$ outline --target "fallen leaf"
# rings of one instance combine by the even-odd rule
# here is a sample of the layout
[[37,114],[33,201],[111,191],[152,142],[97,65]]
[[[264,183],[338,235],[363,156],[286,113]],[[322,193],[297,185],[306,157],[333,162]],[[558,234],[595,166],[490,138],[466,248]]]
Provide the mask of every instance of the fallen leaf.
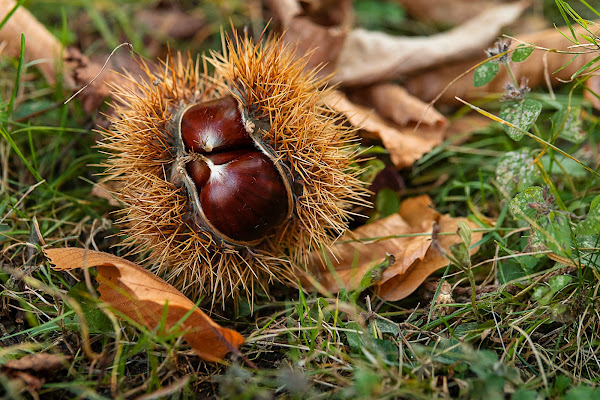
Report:
[[[423,259],[415,261],[404,273],[391,277],[380,284],[378,294],[383,298],[389,301],[394,301],[402,299],[409,295],[424,282],[427,277],[437,270],[447,265],[449,261],[435,246],[431,246]],[[441,215],[437,222],[440,232],[456,232],[459,220],[465,221],[472,229],[479,228],[476,224],[464,218],[454,218],[447,215]],[[450,235],[438,235],[438,245],[449,254],[451,245],[461,241],[460,237],[456,234]],[[472,239],[472,243],[478,242],[482,236],[482,232],[473,232]],[[479,248],[478,246],[470,249],[471,256],[476,253]],[[385,271],[384,272],[384,278],[386,278]]]
[[306,17],[297,17],[292,19],[286,28],[283,37],[286,42],[291,43],[294,47],[295,54],[299,57],[307,55],[306,64],[306,69],[309,70],[320,68],[319,75],[324,76],[332,74],[334,71],[336,61],[339,56],[343,44],[346,38],[346,31],[337,27],[325,27],[315,23]]
[[[184,332],[184,337],[193,350],[202,358],[208,361],[216,361],[222,359],[228,352],[237,352],[240,345],[244,342],[244,338],[236,331],[219,326],[186,297],[162,279],[136,264],[111,254],[96,251],[74,248],[45,249],[46,255],[54,265],[56,270],[69,270],[78,268],[97,267],[100,299],[113,307],[128,317],[153,330],[161,323],[165,304],[168,302],[168,311],[164,328],[168,330],[178,325]],[[189,315],[184,321],[179,323],[188,313]]]
[[381,83],[358,89],[351,90],[349,96],[352,101],[364,105],[370,105],[375,108],[379,115],[401,126],[415,126],[418,122],[422,125],[442,129],[446,128],[448,124],[447,119],[435,109],[412,95],[403,87],[396,84],[388,83]]
[[375,266],[383,261],[389,253],[397,260],[383,272],[392,269],[402,274],[415,260],[424,257],[430,245],[430,239],[427,235],[410,237],[394,237],[400,235],[419,233],[398,214],[395,214],[372,223],[361,226],[351,233],[344,236],[338,241],[342,242],[334,246],[327,254],[329,260],[335,270],[335,275],[319,262],[316,263],[318,267],[313,273],[321,284],[330,292],[336,292],[343,288],[350,290],[358,288],[363,277]]
[[[428,196],[419,196],[402,202],[398,213],[374,222],[362,226],[342,237],[337,245],[333,246],[328,256],[336,272],[335,276],[321,264],[316,263],[317,267],[315,271],[320,283],[330,291],[337,292],[341,287],[352,290],[357,288],[362,278],[374,266],[382,262],[389,253],[397,260],[383,272],[389,275],[397,273],[401,274],[416,260],[424,257],[431,243],[429,234],[432,230],[434,222],[439,214],[431,207],[432,203]],[[425,234],[420,236],[395,237],[423,232]]]
[[[407,13],[413,18],[420,21],[442,25],[453,26],[464,22],[475,17],[483,11],[492,8],[498,4],[499,0],[421,0],[417,1],[413,0],[394,0],[403,6]],[[507,2],[505,0],[499,2]]]
[[[455,137],[455,138],[452,142],[453,145],[457,145],[466,141],[472,133],[479,131],[490,125],[490,119],[479,114],[468,114],[452,121],[445,132],[444,138]],[[461,135],[460,137],[456,138],[456,136]]]
[[20,381],[31,391],[37,391],[42,387],[48,377],[67,366],[68,357],[61,355],[45,353],[34,353],[15,360],[8,360],[1,366],[0,370],[12,379]]
[[285,27],[288,26],[292,19],[298,15],[302,14],[302,8],[297,0],[265,0],[266,4],[268,8],[279,22],[279,23]]
[[9,370],[29,371],[37,373],[52,373],[59,369],[63,369],[68,358],[63,355],[44,353],[36,353],[27,355],[19,359],[6,361],[1,367],[6,370],[11,369]]
[[[395,92],[390,102],[398,101],[405,104],[411,104],[405,116],[400,109],[396,109],[394,105],[388,106],[383,105],[383,97],[377,99],[381,109],[392,118],[398,121],[405,121],[407,125],[401,126],[391,121],[387,121],[378,114],[363,106],[353,103],[342,93],[338,91],[333,92],[323,100],[331,108],[344,115],[352,125],[380,139],[390,155],[392,161],[397,168],[408,167],[442,142],[447,124],[447,120],[433,108],[425,115],[426,105],[415,98],[407,95],[401,101],[399,93],[404,93],[401,88],[385,85],[383,92]],[[424,117],[426,118],[415,132],[415,122]]]
[[[358,288],[363,278],[373,267],[382,264],[390,255],[395,262],[384,269],[379,278],[375,280],[380,296],[388,300],[399,300],[409,295],[430,275],[438,269],[448,264],[449,260],[432,245],[431,234],[437,222],[441,232],[452,234],[446,235],[439,235],[437,244],[447,251],[451,245],[460,241],[459,236],[455,234],[458,224],[463,218],[453,218],[447,215],[441,215],[433,209],[431,200],[427,195],[407,199],[403,201],[397,214],[388,217],[360,227],[345,236],[326,254],[335,272],[331,271],[324,263],[315,256],[314,268],[311,273],[323,288],[331,292],[336,292],[341,289],[354,290]],[[472,239],[474,243],[481,239],[482,234],[474,231]],[[310,288],[310,279],[305,279],[303,285]],[[474,223],[467,221],[471,228],[477,227]],[[471,248],[471,254],[475,253],[479,248]]]
[[[77,90],[95,79],[79,96],[87,112],[95,112],[99,106],[110,92],[107,82],[114,84],[132,86],[130,82],[112,69],[115,65],[110,65],[98,76],[104,65],[91,61],[75,48],[64,48],[58,40],[24,7],[20,6],[8,20],[0,31],[0,43],[6,43],[5,51],[7,55],[16,56],[20,53],[21,33],[25,38],[25,59],[30,62],[36,61],[36,65],[49,83],[54,83],[57,75],[56,66],[63,65],[63,82],[66,87],[73,90]],[[0,20],[9,13],[16,4],[15,0],[2,0],[0,4]]]
[[283,33],[284,41],[292,45],[297,56],[302,57],[308,54],[306,69],[319,69],[319,76],[327,76],[333,74],[335,65],[353,18],[352,2],[348,0],[313,0],[306,2],[301,2],[297,0],[266,0],[266,4],[276,19]]
[[352,0],[309,0],[307,1],[302,1],[304,12],[311,20],[320,25],[326,26],[349,27],[353,21],[353,4]]
[[[546,78],[553,87],[561,84],[587,63],[597,57],[597,52],[589,51],[585,54],[581,54],[574,59],[574,55],[540,50],[536,49],[525,61],[511,63],[511,68],[517,79],[524,77],[528,79],[530,88],[546,84]],[[425,101],[430,101],[443,92],[448,84],[475,65],[486,58],[482,50],[479,55],[457,63],[445,64],[409,79],[404,83],[410,93]],[[459,79],[443,93],[437,103],[457,105],[456,96],[466,100],[470,100],[483,97],[490,93],[503,93],[506,85],[510,80],[506,68],[500,68],[499,72],[493,80],[485,86],[477,88],[473,87],[473,72],[467,74]],[[543,48],[572,52],[586,52],[584,48],[570,48],[573,44],[567,38],[572,36],[567,26],[559,29],[553,28],[534,33],[517,36],[513,44],[513,49],[521,43],[530,43]],[[600,76],[592,76],[587,82],[590,88],[600,87]],[[576,32],[583,33],[581,27],[575,27]],[[566,67],[559,71],[564,66]]]
[[[35,64],[42,72],[44,76],[49,83],[55,83],[55,60],[59,59],[63,53],[63,49],[60,43],[22,4],[0,30],[0,43],[6,43],[5,54],[9,56],[18,56],[20,51],[21,39],[21,33],[25,36],[26,43],[25,50],[25,58],[29,61],[39,61]],[[16,0],[4,0],[0,2],[0,21],[16,6]],[[67,85],[72,84],[72,81],[65,81]]]
[[159,34],[172,39],[186,39],[192,37],[201,31],[209,29],[208,25],[203,16],[196,13],[185,12],[176,8],[152,8],[150,9],[144,9],[139,11],[135,14],[135,18],[152,31]]
[[333,81],[345,86],[362,85],[402,77],[414,72],[434,66],[444,65],[450,61],[476,54],[497,37],[502,27],[514,21],[528,5],[528,2],[517,2],[498,6],[485,11],[467,22],[449,31],[427,37],[396,37],[380,32],[369,31],[362,29],[356,29],[349,32],[337,59],[336,72]]
[[90,195],[107,200],[111,206],[119,206],[120,204],[116,198],[110,193],[115,190],[106,183],[95,183],[90,193]]

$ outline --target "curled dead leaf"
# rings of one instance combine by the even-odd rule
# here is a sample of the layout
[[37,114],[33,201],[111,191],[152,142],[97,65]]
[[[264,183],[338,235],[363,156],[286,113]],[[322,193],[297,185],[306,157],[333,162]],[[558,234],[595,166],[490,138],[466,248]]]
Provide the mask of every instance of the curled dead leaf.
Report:
[[[448,252],[451,245],[461,240],[456,233],[458,222],[464,220],[473,228],[477,228],[475,224],[463,218],[454,218],[447,215],[441,215],[434,209],[430,198],[425,195],[403,200],[398,213],[359,228],[341,238],[339,242],[327,255],[335,272],[330,271],[322,261],[317,261],[315,256],[314,268],[311,273],[325,290],[332,292],[336,292],[343,288],[350,290],[358,289],[362,280],[375,266],[384,264],[385,259],[396,260],[385,268],[374,282],[380,296],[387,300],[393,301],[405,298],[418,288],[429,275],[450,262],[432,243],[431,236],[434,224],[438,224],[440,231],[449,234],[439,235],[437,245]],[[473,232],[472,243],[481,239],[483,233]],[[311,287],[308,279],[303,282],[305,287]],[[479,247],[474,247],[470,251],[473,255]]]
[[177,326],[182,329],[184,337],[193,350],[202,358],[208,361],[216,361],[222,359],[228,352],[237,352],[244,339],[238,332],[218,325],[191,301],[176,289],[155,275],[135,263],[107,253],[76,248],[45,249],[45,254],[55,266],[55,270],[69,270],[79,268],[97,267],[100,299],[109,304],[124,315],[153,330],[161,323],[166,302],[169,304],[164,328],[168,330]]
[[300,57],[309,53],[306,68],[311,69],[319,68],[319,74],[323,76],[334,73],[334,65],[339,55],[346,37],[346,31],[337,27],[326,27],[319,25],[305,17],[296,17],[290,23],[284,33],[284,40],[294,45],[296,54]]
[[[26,43],[25,50],[25,58],[30,61],[38,60],[37,66],[42,72],[45,77],[50,83],[54,83],[55,79],[55,61],[61,57],[63,50],[59,41],[26,9],[21,5],[0,30],[0,43],[5,43],[5,54],[11,56],[16,56],[20,53],[21,33],[25,36]],[[16,0],[4,0],[0,2],[0,21],[16,6]],[[64,82],[68,85],[73,83],[72,80]]]
[[[382,113],[395,121],[388,121],[370,109],[352,102],[340,91],[333,92],[323,100],[330,107],[345,116],[352,125],[379,138],[390,154],[391,160],[397,168],[408,167],[442,142],[445,130],[448,124],[447,120],[434,109],[427,110],[427,105],[409,94],[400,87],[391,84],[378,86],[367,90],[375,105]],[[424,117],[423,122],[415,132],[414,128],[417,122]],[[387,101],[391,104],[385,105],[385,96],[390,96]],[[407,106],[403,112],[403,106]]]
[[[63,48],[59,40],[53,35],[24,7],[20,6],[8,20],[0,31],[0,45],[6,43],[5,53],[14,56],[19,55],[22,33],[25,38],[24,56],[27,61],[34,61],[48,82],[54,83],[57,75],[56,67],[62,65],[63,80],[66,88],[76,90],[96,79],[80,96],[86,111],[95,112],[98,107],[109,93],[109,88],[106,82],[128,86],[132,85],[124,77],[112,70],[110,66],[101,73],[103,65],[91,61],[75,48]],[[2,0],[0,4],[0,21],[16,6],[15,0]]]
[[345,86],[362,85],[402,77],[417,71],[478,53],[497,37],[502,27],[514,21],[528,5],[528,1],[500,5],[484,11],[474,18],[452,30],[428,37],[395,37],[384,33],[357,29],[351,31],[344,42],[343,47],[337,59],[336,73],[332,80]]
[[422,126],[443,129],[448,125],[447,119],[435,109],[412,95],[404,87],[391,83],[381,83],[358,89],[351,90],[349,95],[350,99],[360,104],[366,105],[370,105],[375,108],[379,115],[401,126],[414,126],[419,122]]
[[[390,301],[400,300],[411,294],[427,277],[437,270],[447,265],[449,261],[436,246],[431,246],[428,250],[424,258],[413,263],[401,274],[394,276],[389,276],[389,278],[380,284],[378,294],[383,298]],[[447,215],[441,215],[437,221],[440,232],[451,233],[450,235],[438,235],[438,244],[445,252],[450,253],[450,246],[461,241],[460,237],[456,233],[459,221],[465,221],[472,229],[479,228],[476,224],[464,218],[454,218]],[[482,236],[482,232],[473,232],[472,243],[478,242]],[[478,246],[470,249],[471,256],[476,253],[479,248]]]
[[196,13],[185,12],[174,7],[168,8],[151,8],[138,11],[134,16],[137,20],[155,33],[174,39],[185,39],[190,38],[202,31],[208,30],[208,25],[202,14]]
[[451,26],[465,22],[470,19],[475,17],[483,11],[494,7],[500,2],[508,2],[505,0],[501,1],[495,0],[421,0],[417,1],[411,0],[394,0],[401,4],[409,15],[416,20],[443,25]]
[[68,357],[59,354],[39,353],[35,353],[26,355],[19,359],[11,360],[6,361],[0,368],[0,371],[11,378],[22,383],[25,387],[31,391],[35,391],[40,390],[47,378],[68,366]]
[[306,69],[313,69],[318,68],[321,76],[333,74],[335,65],[353,18],[352,0],[321,0],[302,2],[295,0],[266,0],[267,6],[282,29],[284,40],[294,46],[295,52],[299,57],[309,54]]
[[352,24],[354,15],[353,10],[353,0],[303,0],[302,2],[306,15],[319,25],[328,26],[348,27]]
[[95,183],[90,193],[90,195],[107,200],[111,206],[119,206],[120,204],[116,198],[110,193],[114,191],[114,188],[107,183],[100,182],[102,183]]
[[[513,48],[521,43],[530,43],[541,48],[561,50],[567,53],[559,53],[555,51],[534,50],[532,54],[524,61],[510,64],[515,77],[527,77],[530,87],[535,87],[549,83],[553,86],[561,84],[587,63],[599,55],[596,51],[589,51],[582,47],[570,48],[573,44],[568,39],[571,35],[569,27],[559,28],[553,28],[518,36],[513,42]],[[454,83],[444,92],[448,84],[475,65],[485,59],[483,51],[476,56],[460,62],[442,65],[412,78],[405,83],[406,87],[412,94],[425,101],[430,101],[443,92],[437,103],[454,104],[459,104],[455,98],[456,96],[466,100],[470,100],[484,96],[490,93],[502,93],[510,79],[505,68],[501,68],[495,78],[485,86],[478,88],[473,87],[473,72],[469,73],[462,77]],[[600,76],[590,76],[587,82],[589,88],[594,88],[600,87]],[[574,27],[577,33],[583,33],[583,29],[579,27]],[[598,109],[600,102],[596,99],[595,105]],[[582,53],[575,57],[573,51]],[[597,21],[594,26],[599,26]]]
[[5,370],[10,370],[29,371],[37,373],[52,373],[59,369],[64,368],[67,364],[68,357],[59,354],[39,353],[33,353],[25,356],[19,359],[6,361],[1,367]]
[[289,25],[293,18],[301,14],[302,12],[302,8],[297,0],[264,0],[267,6],[279,23],[285,27]]
[[482,11],[481,7],[477,9],[478,14],[463,24],[449,31],[428,37],[396,37],[380,32],[369,31],[362,29],[350,29],[352,18],[352,9],[349,2],[344,0],[309,1],[305,11],[298,0],[267,0],[267,4],[278,22],[283,26],[285,32],[284,39],[295,47],[299,57],[312,52],[308,67],[324,66],[322,74],[334,73],[332,80],[344,86],[366,85],[386,80],[402,77],[420,70],[470,56],[479,52],[497,37],[502,27],[515,21],[525,8],[529,5],[529,0],[490,7]]

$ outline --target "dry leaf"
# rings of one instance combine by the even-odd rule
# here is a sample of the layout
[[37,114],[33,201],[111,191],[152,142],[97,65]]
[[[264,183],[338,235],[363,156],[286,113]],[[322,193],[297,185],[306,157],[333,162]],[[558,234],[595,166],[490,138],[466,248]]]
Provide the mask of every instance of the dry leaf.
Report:
[[[128,86],[132,84],[114,71],[108,66],[100,76],[96,77],[102,68],[102,64],[91,62],[75,48],[64,49],[58,40],[24,7],[20,6],[0,31],[0,44],[6,43],[6,54],[14,56],[18,55],[20,50],[21,34],[25,35],[25,60],[30,61],[37,61],[36,65],[49,83],[54,83],[56,76],[56,65],[63,65],[63,79],[66,87],[75,90],[80,88],[97,78],[90,86],[79,95],[83,103],[84,109],[89,112],[95,112],[104,99],[109,93],[109,89],[105,82]],[[14,0],[1,0],[0,5],[0,21],[16,4]]]
[[302,12],[302,8],[297,0],[265,0],[267,6],[271,11],[280,24],[287,27],[294,17],[299,16]]
[[302,2],[304,12],[311,20],[320,25],[327,26],[348,27],[352,24],[354,15],[353,10],[353,4],[352,0],[303,0]]
[[68,356],[45,353],[36,353],[27,355],[19,359],[6,361],[0,368],[2,372],[11,378],[22,382],[29,390],[34,391],[41,389],[47,377],[66,367]]
[[[536,87],[545,84],[546,76],[553,86],[561,84],[561,80],[567,80],[579,69],[597,56],[597,52],[590,52],[580,55],[571,62],[574,54],[564,54],[535,50],[525,61],[511,64],[511,68],[517,78],[526,77],[529,81],[529,87]],[[417,76],[409,80],[405,84],[407,88],[412,94],[425,101],[430,101],[443,91],[450,82],[481,61],[486,59],[482,50],[478,56],[459,63],[444,65]],[[473,72],[467,74],[451,86],[442,96],[438,102],[457,105],[456,96],[468,100],[481,97],[491,93],[500,93],[504,92],[506,84],[510,81],[506,69],[501,67],[496,77],[487,85],[480,88],[473,87]],[[585,48],[580,47],[573,49],[568,49],[573,44],[565,37],[572,37],[568,27],[558,29],[553,28],[530,34],[518,36],[516,41],[512,41],[515,48],[520,42],[529,43],[545,48],[567,51],[577,51],[584,52]],[[595,76],[587,81],[591,87],[600,86],[600,77]],[[565,68],[559,71],[558,70],[570,62]],[[575,28],[580,33],[582,28]]]
[[196,13],[185,12],[176,8],[152,8],[141,10],[135,14],[135,18],[152,31],[159,34],[172,39],[185,39],[193,37],[200,31],[209,29],[208,25],[203,16]]
[[352,2],[348,0],[313,0],[301,3],[297,0],[266,0],[267,5],[282,28],[284,40],[294,46],[295,52],[299,57],[309,55],[306,69],[320,68],[319,73],[322,77],[334,73],[334,66],[341,50],[349,27],[353,18]]
[[[318,281],[330,292],[336,292],[343,288],[351,290],[358,288],[362,279],[368,271],[385,259],[387,254],[393,255],[396,259],[395,263],[387,268],[402,273],[416,260],[424,257],[430,245],[430,238],[426,236],[386,238],[386,237],[420,232],[410,225],[397,213],[388,217],[370,224],[364,225],[340,239],[340,244],[335,245],[327,255],[336,271],[335,275],[331,273],[321,264],[314,274],[318,277]],[[364,242],[360,239],[372,239]],[[374,238],[385,238],[378,241]]]
[[169,284],[150,272],[136,264],[111,254],[96,251],[74,248],[45,249],[46,255],[54,265],[56,270],[68,270],[87,267],[97,267],[100,297],[102,301],[106,302],[125,315],[152,330],[161,323],[165,303],[168,302],[168,312],[164,328],[169,330],[178,324],[192,309],[194,311],[179,325],[184,332],[184,337],[196,353],[202,358],[209,361],[221,360],[228,352],[237,352],[240,345],[244,342],[244,338],[236,331],[219,326],[186,297]]
[[502,27],[514,21],[527,6],[527,1],[497,6],[483,12],[471,20],[449,31],[428,37],[396,37],[380,32],[373,32],[360,29],[355,29],[349,33],[337,60],[336,73],[332,80],[345,86],[370,84],[375,82],[397,78],[432,66],[443,65],[449,61],[479,53],[487,45],[497,37]]
[[[384,106],[384,97],[375,99],[383,113],[388,113],[392,119],[399,121],[405,121],[406,125],[401,126],[387,121],[377,114],[363,106],[352,103],[345,95],[338,91],[331,93],[325,100],[327,105],[338,112],[344,114],[350,123],[354,126],[374,135],[381,140],[384,146],[390,154],[391,160],[397,168],[401,168],[410,166],[433,148],[442,142],[447,124],[447,120],[433,108],[425,115],[427,105],[410,96],[400,88],[392,85],[384,85],[382,92],[387,93],[394,92],[389,103],[410,104],[405,114],[393,104],[389,106]],[[417,131],[414,130],[415,122],[424,116],[424,122]],[[378,91],[378,87],[372,90]]]
[[29,371],[37,373],[53,373],[60,369],[64,368],[68,359],[66,356],[46,353],[36,353],[27,355],[19,359],[6,361],[1,367],[5,370],[10,370]]
[[[424,282],[427,277],[437,270],[447,265],[449,261],[435,246],[431,246],[428,250],[426,256],[421,260],[415,262],[403,273],[390,278],[381,283],[378,294],[383,298],[389,301],[394,301],[402,299],[409,295]],[[456,232],[457,230],[459,221],[464,221],[469,225],[471,229],[478,228],[478,226],[464,218],[453,218],[447,215],[443,215],[437,220],[440,232]],[[449,254],[451,244],[459,243],[461,239],[457,234],[452,235],[442,235],[438,236],[438,244]],[[478,242],[482,236],[482,232],[473,232],[472,239],[472,243]],[[478,247],[469,249],[471,256],[477,252]],[[386,271],[384,271],[384,278],[387,278]]]
[[[456,232],[457,223],[464,218],[454,218],[440,214],[432,208],[431,200],[427,195],[403,200],[398,213],[370,224],[365,225],[344,236],[327,255],[335,271],[335,275],[320,262],[316,262],[315,270],[311,271],[323,288],[331,292],[336,292],[343,288],[350,290],[358,288],[363,277],[375,266],[383,262],[388,254],[395,258],[395,262],[384,270],[379,280],[375,283],[379,288],[380,295],[387,300],[399,300],[409,295],[434,271],[448,264],[448,260],[438,250],[431,246],[431,233],[436,222],[439,226],[441,232]],[[450,245],[460,241],[458,235],[440,235],[438,244],[448,251]],[[481,239],[481,233],[473,233],[473,243]],[[394,236],[424,233],[419,236],[395,237]],[[473,248],[470,253],[475,254],[477,248]],[[472,228],[476,227],[473,223],[467,222]],[[303,285],[310,287],[306,280]]]
[[445,139],[453,136],[462,135],[460,138],[455,138],[452,142],[453,145],[457,145],[466,141],[472,133],[479,131],[490,125],[490,119],[479,114],[468,114],[452,121],[445,132]]
[[[318,278],[319,282],[329,291],[336,292],[343,287],[351,290],[357,288],[362,278],[375,265],[379,264],[385,259],[387,254],[393,255],[396,261],[383,272],[392,275],[401,274],[415,261],[424,257],[431,243],[429,234],[432,230],[435,220],[439,215],[432,207],[431,201],[427,195],[404,200],[398,213],[372,223],[364,225],[347,234],[339,240],[340,244],[335,245],[327,255],[336,272],[335,276],[321,264],[313,272]],[[390,237],[393,236],[406,235],[416,233],[426,233],[422,236],[402,237]]]
[[110,187],[108,183],[95,183],[89,195],[95,196],[99,198],[106,199],[111,206],[119,206],[120,204],[118,200],[110,193],[116,189],[111,187]]
[[500,2],[505,2],[507,1],[489,0],[421,0],[417,1],[413,0],[394,0],[400,3],[411,17],[417,20],[442,25],[453,26],[464,22],[475,17],[483,11],[491,8],[495,6]]
[[[20,53],[21,35],[23,33],[26,41],[25,52],[25,58],[29,61],[38,60],[37,66],[42,72],[48,82],[54,83],[55,79],[55,61],[62,56],[62,47],[59,41],[30,13],[21,5],[6,23],[0,30],[0,43],[6,43],[5,54],[11,56],[16,56]],[[0,21],[16,6],[16,1],[12,0],[2,0],[0,3]],[[66,81],[66,85],[71,85],[73,81]]]
[[448,125],[447,119],[435,109],[422,102],[421,100],[413,96],[404,88],[398,85],[390,83],[383,83],[352,90],[349,95],[352,101],[356,102],[363,105],[371,105],[383,117],[388,119],[401,126],[414,126],[419,122],[425,126],[436,127],[442,129]]
[[300,57],[304,55],[309,54],[306,67],[308,71],[317,68],[321,68],[319,72],[322,76],[328,75],[334,72],[335,62],[339,56],[341,49],[346,37],[346,31],[337,27],[325,27],[317,24],[306,17],[296,17],[291,20],[284,33],[284,40],[294,45],[295,53]]

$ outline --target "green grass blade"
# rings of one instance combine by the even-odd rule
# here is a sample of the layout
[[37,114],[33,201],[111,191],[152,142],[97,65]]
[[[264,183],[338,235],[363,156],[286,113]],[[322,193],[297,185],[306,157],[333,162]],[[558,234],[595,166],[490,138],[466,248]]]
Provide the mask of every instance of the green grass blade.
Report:
[[27,168],[36,179],[40,183],[43,179],[39,173],[31,164],[23,154],[17,145],[8,131],[2,126],[0,130],[0,133],[5,140],[9,143],[13,150],[23,162]]
[[24,34],[21,34],[21,43],[20,52],[17,71],[16,74],[15,82],[10,100],[8,106],[6,116],[8,121],[11,117],[15,100],[19,89],[19,85],[24,59],[25,42],[25,38]]
[[579,69],[571,76],[571,80],[575,79],[578,76],[583,72],[599,61],[600,61],[600,56],[597,57],[587,63]]
[[24,2],[26,0],[19,0],[17,3],[0,22],[0,29],[4,28],[3,27],[10,18],[16,11]]

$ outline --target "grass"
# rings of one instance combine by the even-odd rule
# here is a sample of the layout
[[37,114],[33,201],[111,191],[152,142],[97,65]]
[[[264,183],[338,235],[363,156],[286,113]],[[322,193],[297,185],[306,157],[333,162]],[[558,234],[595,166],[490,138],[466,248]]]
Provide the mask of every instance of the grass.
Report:
[[[600,263],[597,198],[600,192],[597,164],[600,129],[597,115],[583,98],[580,77],[553,95],[534,91],[527,98],[542,104],[542,111],[530,128],[515,127],[532,133],[515,142],[499,123],[490,121],[490,125],[467,136],[453,137],[423,158],[404,176],[410,193],[429,192],[440,211],[477,220],[484,216],[496,218],[496,227],[485,231],[480,252],[466,263],[457,258],[413,295],[399,302],[385,302],[370,291],[344,292],[330,298],[285,287],[273,287],[273,300],[258,296],[252,313],[243,301],[214,316],[218,323],[238,330],[248,339],[241,351],[259,367],[255,370],[236,358],[217,364],[204,363],[176,336],[150,331],[130,321],[120,321],[88,292],[83,274],[55,272],[40,254],[42,246],[76,246],[114,252],[118,231],[113,225],[113,207],[105,200],[90,195],[103,156],[94,148],[96,137],[92,130],[100,117],[87,115],[77,101],[61,104],[70,94],[59,85],[48,85],[34,68],[21,58],[0,58],[2,98],[0,135],[0,364],[39,352],[65,355],[63,366],[47,376],[39,390],[24,384],[10,371],[0,369],[0,393],[7,398],[177,398],[220,397],[241,399],[296,398],[362,398],[585,399],[600,395],[599,272]],[[92,18],[91,37],[96,37],[95,48],[109,50],[123,32],[137,32],[128,16],[140,6],[126,1],[115,14],[115,2],[103,0]],[[43,22],[67,21],[62,27],[53,26],[67,40],[75,40],[68,21],[80,10],[97,7],[85,0],[41,16],[51,5],[42,2],[38,12]],[[244,8],[235,2],[222,9],[210,1],[205,12],[215,18],[214,28],[226,20],[244,21]],[[581,129],[587,136],[576,143],[567,135],[574,123],[560,112],[567,106],[581,105]],[[561,0],[550,13],[564,15],[566,24],[577,24],[578,14]],[[489,113],[502,116],[503,103],[492,101],[477,106]],[[469,276],[476,284],[474,310]],[[538,139],[551,144],[576,160],[569,159]],[[218,41],[218,28],[206,43]],[[448,298],[446,282],[454,288]],[[182,43],[172,43],[173,48],[185,48]],[[577,10],[588,9],[582,1]],[[599,63],[587,66],[592,72]]]

